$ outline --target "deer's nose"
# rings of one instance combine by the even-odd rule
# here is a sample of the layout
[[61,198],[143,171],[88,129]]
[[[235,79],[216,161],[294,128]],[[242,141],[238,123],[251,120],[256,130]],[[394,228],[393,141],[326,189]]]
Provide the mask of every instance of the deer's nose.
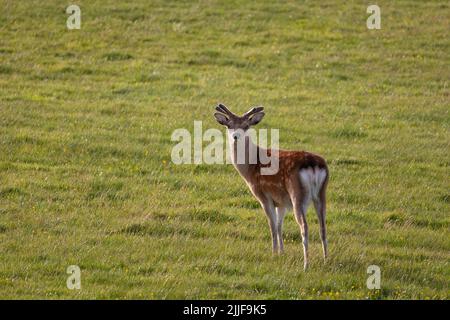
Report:
[[234,140],[238,140],[240,136],[240,134],[238,133],[233,133],[232,137],[233,137]]

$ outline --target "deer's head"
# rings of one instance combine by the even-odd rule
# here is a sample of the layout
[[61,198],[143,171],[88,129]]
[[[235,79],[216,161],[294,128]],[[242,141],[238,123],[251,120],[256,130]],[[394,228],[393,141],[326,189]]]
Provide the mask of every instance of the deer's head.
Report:
[[255,107],[251,109],[241,116],[239,116],[230,111],[225,105],[219,104],[216,108],[216,112],[214,115],[218,123],[227,127],[227,130],[229,135],[230,141],[234,141],[238,140],[245,135],[248,129],[252,126],[257,124],[261,121],[265,114],[263,111],[264,107]]

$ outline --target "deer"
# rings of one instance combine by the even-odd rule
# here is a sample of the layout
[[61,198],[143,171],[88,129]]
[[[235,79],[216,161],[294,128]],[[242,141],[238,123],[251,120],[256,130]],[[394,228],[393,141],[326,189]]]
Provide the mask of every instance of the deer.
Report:
[[[304,262],[304,270],[306,271],[309,263],[308,254],[308,226],[306,218],[307,209],[312,200],[318,217],[324,261],[326,261],[328,249],[326,230],[326,193],[329,177],[329,171],[325,159],[318,155],[307,151],[294,151],[266,149],[254,144],[249,133],[249,128],[258,124],[265,115],[263,107],[253,107],[241,116],[230,111],[225,105],[220,103],[216,106],[214,116],[217,122],[226,127],[232,164],[246,183],[254,196],[259,202],[267,217],[268,223],[270,228],[273,254],[280,254],[284,253],[284,247],[282,231],[284,218],[287,211],[293,209],[296,221],[299,226],[302,239]],[[266,166],[258,156],[255,162],[249,161],[250,157],[247,153],[242,157],[243,161],[237,161],[240,150],[248,153],[252,150],[257,150],[257,154],[263,152],[270,156],[276,156],[270,161],[278,160],[278,170],[272,174],[261,174],[262,168]],[[238,150],[238,143],[243,143],[245,148]]]

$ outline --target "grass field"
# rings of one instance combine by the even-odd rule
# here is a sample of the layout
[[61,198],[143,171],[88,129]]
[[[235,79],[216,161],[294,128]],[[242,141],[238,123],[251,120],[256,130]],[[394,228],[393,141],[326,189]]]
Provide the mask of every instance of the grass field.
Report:
[[[366,29],[368,1],[200,1],[193,3],[181,1],[1,1],[0,40],[0,298],[199,299],[241,298],[282,299],[449,299],[450,288],[450,178],[449,92],[450,60],[450,7],[447,1],[376,1],[381,9],[381,30]],[[326,157],[331,171],[327,216],[330,256],[326,265],[322,259],[317,219],[311,207],[309,214],[311,268],[304,273],[300,232],[291,212],[287,217],[284,229],[286,252],[281,256],[272,256],[269,228],[263,212],[232,165],[176,165],[171,162],[172,132],[179,127],[192,130],[194,120],[203,121],[203,128],[219,128],[212,115],[218,101],[241,113],[258,104],[265,106],[266,116],[258,128],[279,128],[281,148],[313,151]],[[81,30],[67,30],[65,8],[75,2],[82,11]],[[367,267],[373,263],[381,268],[381,290],[366,289]],[[66,269],[70,265],[80,266],[82,290],[68,290]]]

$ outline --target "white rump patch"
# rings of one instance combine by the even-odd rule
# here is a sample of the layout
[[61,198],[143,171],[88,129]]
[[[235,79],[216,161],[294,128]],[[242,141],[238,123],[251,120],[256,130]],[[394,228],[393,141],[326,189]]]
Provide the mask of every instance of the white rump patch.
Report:
[[308,168],[300,169],[299,174],[301,183],[304,189],[307,194],[307,202],[308,204],[312,197],[313,201],[314,200],[318,199],[319,193],[322,186],[326,178],[326,170],[318,167],[310,168],[312,167]]

